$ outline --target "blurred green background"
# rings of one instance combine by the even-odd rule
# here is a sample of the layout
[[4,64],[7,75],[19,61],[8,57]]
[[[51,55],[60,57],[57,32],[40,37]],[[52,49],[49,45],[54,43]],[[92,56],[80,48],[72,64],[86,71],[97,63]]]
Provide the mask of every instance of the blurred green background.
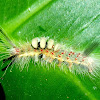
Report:
[[[91,42],[96,42],[100,43],[100,0],[0,0],[0,25],[6,32],[8,36],[12,39],[15,44],[21,43],[22,44],[27,41],[31,42],[31,40],[35,37],[39,37],[44,36],[52,38],[57,42],[59,42],[64,45],[69,49],[71,48],[75,50],[76,51],[84,51],[87,46],[91,44]],[[8,69],[6,74],[4,78],[4,80],[0,80],[5,92],[6,98],[8,100],[29,100],[27,99],[34,100],[67,100],[65,99],[74,100],[100,100],[100,78],[96,76],[95,78],[93,77],[89,77],[89,75],[85,75],[83,76],[82,74],[78,73],[76,75],[70,72],[65,70],[61,70],[56,66],[55,70],[53,65],[51,68],[49,65],[34,64],[30,60],[28,70],[27,72],[27,67],[24,68],[22,72],[17,68],[19,66],[14,66],[12,70],[12,72],[10,72],[10,68]],[[100,60],[100,46],[93,51],[91,55]],[[0,77],[4,72],[0,71]],[[98,76],[100,76],[100,71],[98,71]]]

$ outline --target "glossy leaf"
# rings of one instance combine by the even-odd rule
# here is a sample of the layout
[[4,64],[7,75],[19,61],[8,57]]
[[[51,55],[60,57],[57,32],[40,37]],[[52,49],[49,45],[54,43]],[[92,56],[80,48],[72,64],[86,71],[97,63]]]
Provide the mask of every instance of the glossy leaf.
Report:
[[[44,0],[0,0],[0,25],[6,32],[8,36],[12,39],[15,44],[21,43],[29,41],[31,44],[31,40],[35,37],[39,37],[44,36],[52,38],[56,41],[64,45],[69,49],[70,48],[74,49],[76,51],[81,51],[83,52],[87,46],[91,44],[91,42],[96,42],[100,43],[100,27],[99,29],[100,23],[100,1],[98,0]],[[7,100],[14,100],[12,99],[21,100],[33,99],[42,100],[64,100],[68,99],[73,100],[99,100],[100,98],[100,78],[96,77],[91,77],[88,75],[83,75],[79,73],[75,74],[71,73],[70,71],[62,70],[56,66],[54,70],[54,66],[46,65],[42,65],[39,63],[34,64],[31,62],[29,62],[29,68],[25,67],[21,72],[18,67],[19,66],[14,66],[12,70],[12,72],[10,72],[10,68],[8,69],[4,78],[5,79],[0,81],[4,89],[6,97]],[[93,54],[95,58],[100,59],[99,54],[100,56],[100,47],[98,47],[91,53]],[[4,73],[0,71],[0,76]],[[100,75],[100,70],[98,73],[99,77]]]

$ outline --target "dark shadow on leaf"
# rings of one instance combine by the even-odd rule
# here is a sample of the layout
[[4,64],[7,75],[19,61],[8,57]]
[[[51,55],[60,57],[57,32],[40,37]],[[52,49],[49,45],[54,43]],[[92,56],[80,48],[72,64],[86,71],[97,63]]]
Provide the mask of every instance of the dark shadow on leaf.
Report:
[[5,94],[2,86],[0,82],[0,100],[5,100]]

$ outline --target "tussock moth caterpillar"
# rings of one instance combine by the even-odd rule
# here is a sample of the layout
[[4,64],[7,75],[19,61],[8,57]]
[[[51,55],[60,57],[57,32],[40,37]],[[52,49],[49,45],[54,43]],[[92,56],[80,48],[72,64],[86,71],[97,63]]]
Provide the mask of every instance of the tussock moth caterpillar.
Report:
[[[84,73],[85,71],[91,73],[94,71],[95,71],[95,66],[94,62],[95,62],[93,58],[88,56],[90,55],[89,54],[99,45],[98,43],[94,43],[82,53],[77,52],[79,53],[77,53],[72,51],[65,51],[67,50],[62,48],[64,47],[60,44],[58,42],[56,45],[53,39],[49,39],[45,37],[38,38],[38,37],[32,39],[31,43],[28,43],[22,46],[16,47],[18,46],[14,45],[12,41],[8,38],[4,32],[0,29],[0,35],[2,35],[2,37],[6,39],[10,46],[11,47],[9,47],[6,42],[5,44],[4,42],[1,38],[0,41],[1,46],[0,44],[0,46],[3,47],[3,50],[6,49],[6,52],[4,52],[5,54],[0,57],[3,62],[3,64],[8,61],[10,61],[8,65],[3,68],[2,67],[2,71],[5,71],[6,73],[7,68],[11,66],[11,65],[15,63],[19,63],[19,66],[20,64],[23,70],[24,66],[24,65],[26,61],[25,60],[29,61],[31,59],[38,63],[38,61],[43,61],[51,64],[56,61],[57,64],[60,68],[63,64],[64,67],[66,67],[71,70],[73,67],[74,66],[75,66],[77,70],[78,68]],[[23,61],[23,63],[20,63],[20,61]],[[2,78],[4,75],[3,73],[3,75]],[[3,54],[2,52],[1,54]]]

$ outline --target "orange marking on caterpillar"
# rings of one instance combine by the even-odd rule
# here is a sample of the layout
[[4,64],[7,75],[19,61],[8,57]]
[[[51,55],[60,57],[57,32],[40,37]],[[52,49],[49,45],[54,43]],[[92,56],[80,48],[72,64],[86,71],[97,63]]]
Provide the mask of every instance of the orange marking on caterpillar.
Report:
[[61,57],[59,54],[58,57]]

